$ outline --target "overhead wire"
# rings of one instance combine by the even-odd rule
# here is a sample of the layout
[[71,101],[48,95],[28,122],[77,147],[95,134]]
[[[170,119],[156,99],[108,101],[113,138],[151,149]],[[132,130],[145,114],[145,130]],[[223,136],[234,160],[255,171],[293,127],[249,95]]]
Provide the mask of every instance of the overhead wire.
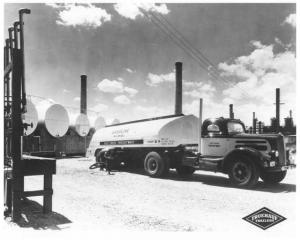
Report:
[[[217,76],[217,80],[218,79],[228,82],[227,83],[231,85],[235,84],[231,82],[230,81],[223,77],[219,70],[212,61],[211,61],[198,49],[194,47],[193,46],[175,27],[160,13],[155,13],[152,14],[159,18],[157,15],[159,15],[161,20],[162,18],[166,23],[178,36],[182,38],[186,45],[188,45],[191,49],[191,50],[196,52],[200,55],[202,60],[203,60],[208,64],[208,68],[212,68],[212,69]],[[243,89],[238,86],[235,87],[239,88],[242,91],[244,96],[246,95],[246,96],[250,98],[250,95]]]
[[[216,80],[221,80],[226,82],[231,85],[235,84],[223,77],[217,68],[201,51],[196,48],[174,27],[162,14],[151,11],[148,12],[141,7],[137,5],[141,12],[152,22],[158,27],[177,45],[189,55],[194,58],[204,70],[208,72],[209,76]],[[242,91],[242,93],[240,93],[250,99],[250,96],[246,91],[239,87],[240,86],[234,85]]]

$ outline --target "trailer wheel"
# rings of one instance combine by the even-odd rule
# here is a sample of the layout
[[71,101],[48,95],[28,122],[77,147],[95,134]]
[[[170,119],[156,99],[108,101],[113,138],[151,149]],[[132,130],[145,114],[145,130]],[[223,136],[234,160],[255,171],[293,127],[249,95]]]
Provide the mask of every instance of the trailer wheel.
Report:
[[186,166],[180,166],[176,168],[176,172],[181,176],[185,176],[192,175],[195,171],[196,170],[192,167]]
[[258,181],[259,175],[259,171],[255,163],[248,158],[246,157],[240,157],[240,159],[234,160],[230,163],[229,168],[228,174],[230,179],[232,183],[240,187],[246,187],[250,188],[256,185]]
[[162,157],[159,153],[155,152],[149,152],[145,158],[144,163],[144,168],[148,175],[152,177],[161,177],[166,174],[167,170],[168,172],[168,167],[167,160],[163,158]]
[[279,172],[262,172],[261,176],[260,176],[262,180],[266,183],[271,184],[276,184],[282,181],[285,177],[287,173],[287,171],[283,171]]

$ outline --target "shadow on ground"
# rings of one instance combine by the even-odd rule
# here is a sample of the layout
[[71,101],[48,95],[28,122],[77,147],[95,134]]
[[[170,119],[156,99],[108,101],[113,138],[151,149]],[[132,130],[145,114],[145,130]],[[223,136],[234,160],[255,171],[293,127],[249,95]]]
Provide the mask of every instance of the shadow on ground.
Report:
[[22,217],[21,218],[17,223],[18,226],[26,228],[32,228],[38,230],[47,230],[45,229],[59,230],[63,229],[63,227],[59,225],[70,223],[72,222],[67,218],[59,213],[53,212],[45,214],[43,212],[43,208],[40,204],[35,201],[29,200],[30,199],[26,199],[22,201],[22,208],[21,213]]
[[[175,171],[170,171],[169,173],[164,179],[172,180],[176,181],[197,182],[208,185],[221,187],[241,189],[245,189],[247,188],[243,188],[232,185],[232,184],[229,180],[226,175],[222,176],[203,174],[195,172],[192,176],[183,177],[179,176]],[[283,193],[296,192],[296,185],[294,184],[282,183],[272,185],[259,181],[257,185],[253,188],[247,190],[258,191],[260,191],[274,193]],[[122,169],[121,171],[127,172],[135,174],[146,175],[145,171],[142,169],[133,169],[135,170],[129,169]]]

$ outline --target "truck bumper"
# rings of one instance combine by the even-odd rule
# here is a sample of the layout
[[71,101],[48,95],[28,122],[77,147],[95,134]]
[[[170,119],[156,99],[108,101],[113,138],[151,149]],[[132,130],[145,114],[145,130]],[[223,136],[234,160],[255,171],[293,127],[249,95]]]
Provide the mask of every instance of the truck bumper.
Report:
[[296,168],[296,165],[294,164],[289,164],[289,165],[274,167],[264,169],[268,172],[276,172],[285,171],[287,170]]

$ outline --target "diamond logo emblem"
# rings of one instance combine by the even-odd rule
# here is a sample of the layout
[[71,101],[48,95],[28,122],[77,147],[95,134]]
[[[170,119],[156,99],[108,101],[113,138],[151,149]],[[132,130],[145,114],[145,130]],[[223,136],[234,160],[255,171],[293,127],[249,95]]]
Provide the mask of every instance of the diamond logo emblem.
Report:
[[263,207],[255,212],[243,218],[246,221],[264,230],[265,230],[285,220],[286,220],[286,218],[265,207]]

